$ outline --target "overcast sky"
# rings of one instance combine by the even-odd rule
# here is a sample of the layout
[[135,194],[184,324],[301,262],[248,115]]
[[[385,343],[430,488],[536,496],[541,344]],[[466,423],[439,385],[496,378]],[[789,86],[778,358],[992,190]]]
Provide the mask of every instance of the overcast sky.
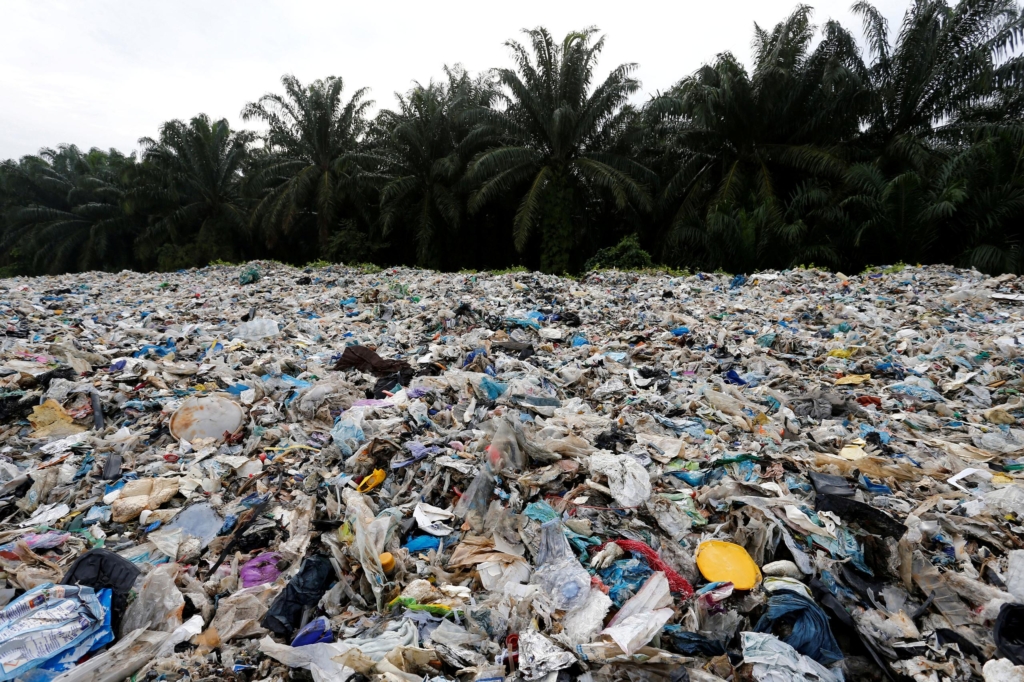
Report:
[[[0,159],[16,157],[64,142],[129,151],[137,149],[137,138],[156,135],[160,122],[204,113],[241,125],[239,113],[245,103],[279,87],[280,75],[291,72],[304,81],[331,75],[343,76],[347,92],[367,85],[379,107],[393,106],[393,93],[440,75],[442,65],[461,62],[472,72],[509,63],[508,50],[502,43],[524,27],[547,26],[558,38],[573,29],[596,24],[608,37],[598,76],[620,62],[637,62],[645,93],[660,91],[727,49],[749,64],[753,22],[769,28],[795,8],[796,0],[637,0],[629,1],[523,0],[501,3],[456,0],[369,2],[318,0],[174,0],[166,3],[131,0],[3,0],[0,16]],[[813,1],[815,24],[836,18],[860,34],[860,21],[848,11],[853,0]],[[908,0],[878,0],[877,7],[897,26]]]

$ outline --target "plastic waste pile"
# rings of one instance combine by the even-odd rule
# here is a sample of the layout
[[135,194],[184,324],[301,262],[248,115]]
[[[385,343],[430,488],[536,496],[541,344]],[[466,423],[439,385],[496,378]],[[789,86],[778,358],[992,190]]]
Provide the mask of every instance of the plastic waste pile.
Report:
[[0,681],[81,682],[131,680],[503,680],[670,681],[1024,680],[1024,280],[942,267],[877,269],[854,277],[805,269],[740,276],[595,272],[577,280],[527,273],[444,274],[408,269],[306,268],[253,263],[163,274],[97,273],[0,280]]

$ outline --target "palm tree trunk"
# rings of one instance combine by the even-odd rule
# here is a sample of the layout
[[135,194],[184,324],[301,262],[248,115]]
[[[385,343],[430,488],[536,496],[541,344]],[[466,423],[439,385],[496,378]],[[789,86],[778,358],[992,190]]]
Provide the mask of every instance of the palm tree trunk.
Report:
[[318,257],[323,258],[328,252],[328,247],[330,239],[330,221],[320,216],[318,216]]
[[569,271],[573,244],[573,235],[571,209],[572,205],[572,190],[564,174],[556,172],[545,194],[541,224],[542,228],[541,247],[541,271],[551,274],[563,274]]

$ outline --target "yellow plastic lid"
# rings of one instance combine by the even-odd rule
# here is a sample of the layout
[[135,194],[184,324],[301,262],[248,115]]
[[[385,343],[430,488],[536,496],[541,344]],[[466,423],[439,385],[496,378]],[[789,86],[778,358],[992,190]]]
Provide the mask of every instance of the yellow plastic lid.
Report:
[[356,492],[363,493],[370,491],[384,481],[386,477],[386,472],[380,469],[376,469],[370,474],[363,478],[356,488]]
[[715,540],[702,542],[697,548],[696,561],[698,568],[705,579],[711,582],[731,582],[737,590],[749,590],[756,586],[762,579],[760,570],[747,551],[741,546],[733,543]]
[[382,567],[386,574],[393,571],[395,567],[395,560],[393,556],[390,552],[384,552],[379,555],[379,559]]

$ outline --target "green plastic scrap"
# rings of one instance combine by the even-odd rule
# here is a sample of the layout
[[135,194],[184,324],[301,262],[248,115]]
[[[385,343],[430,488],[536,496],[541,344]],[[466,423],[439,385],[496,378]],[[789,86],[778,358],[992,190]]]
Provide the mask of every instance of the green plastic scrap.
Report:
[[[389,609],[398,606],[403,606],[409,610],[418,611],[424,611],[434,616],[445,617],[453,613],[453,609],[441,604],[421,604],[411,597],[397,597],[388,604]],[[455,610],[456,614],[462,611]]]
[[251,266],[242,271],[239,276],[239,282],[241,285],[245,285],[257,282],[261,279],[261,274],[258,268]]

